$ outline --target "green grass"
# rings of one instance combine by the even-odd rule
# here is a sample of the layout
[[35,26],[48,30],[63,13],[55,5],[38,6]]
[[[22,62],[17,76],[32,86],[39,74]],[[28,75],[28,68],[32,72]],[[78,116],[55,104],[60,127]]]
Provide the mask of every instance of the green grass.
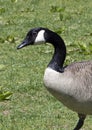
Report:
[[[69,130],[73,129],[77,121],[77,114],[68,109],[59,102],[53,97],[51,95],[45,88],[43,84],[43,78],[44,70],[50,59],[53,53],[53,48],[50,46],[41,45],[43,46],[31,46],[23,49],[19,51],[16,49],[17,45],[21,43],[21,42],[25,36],[26,32],[32,28],[40,26],[49,28],[56,32],[60,34],[66,43],[67,47],[67,56],[65,64],[68,64],[75,61],[79,61],[92,59],[92,0],[86,0],[57,0],[53,2],[53,0],[48,0],[44,1],[40,0],[39,1],[35,0],[0,0],[0,85],[4,91],[9,91],[13,93],[12,97],[7,101],[0,102],[0,130]],[[88,116],[82,129],[85,130],[92,130],[92,116]]]

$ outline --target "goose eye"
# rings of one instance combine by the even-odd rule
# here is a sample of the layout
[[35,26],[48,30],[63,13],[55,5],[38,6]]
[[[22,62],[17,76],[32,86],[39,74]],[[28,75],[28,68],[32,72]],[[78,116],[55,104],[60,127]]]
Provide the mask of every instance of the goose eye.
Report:
[[32,35],[35,36],[37,35],[37,32],[33,32]]

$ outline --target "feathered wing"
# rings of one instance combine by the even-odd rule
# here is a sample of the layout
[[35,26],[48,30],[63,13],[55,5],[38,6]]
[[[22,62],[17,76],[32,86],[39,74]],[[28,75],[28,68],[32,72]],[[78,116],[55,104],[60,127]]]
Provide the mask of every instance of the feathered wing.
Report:
[[73,82],[75,82],[71,84],[73,84],[73,87],[75,87],[76,91],[74,92],[78,93],[79,96],[81,96],[80,101],[81,99],[86,100],[91,100],[92,103],[92,61],[83,61],[85,62],[80,62],[76,63],[78,62],[71,64],[65,68],[65,71],[70,71],[72,76],[71,77],[73,78]]

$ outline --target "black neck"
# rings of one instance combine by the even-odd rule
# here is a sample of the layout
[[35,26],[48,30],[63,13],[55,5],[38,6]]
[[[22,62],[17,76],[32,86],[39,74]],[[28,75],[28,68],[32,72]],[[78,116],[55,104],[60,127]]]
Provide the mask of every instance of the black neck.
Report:
[[54,47],[54,54],[52,58],[52,59],[48,65],[48,67],[49,67],[59,72],[63,72],[63,66],[66,55],[66,48],[64,42],[61,38],[60,36],[53,32],[51,32],[52,34],[50,38],[49,40],[48,38],[48,42],[52,44]]

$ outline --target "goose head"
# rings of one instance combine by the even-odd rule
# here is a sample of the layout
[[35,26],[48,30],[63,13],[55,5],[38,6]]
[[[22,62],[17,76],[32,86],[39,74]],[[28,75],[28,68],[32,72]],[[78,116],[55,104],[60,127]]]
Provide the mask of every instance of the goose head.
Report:
[[[35,28],[30,30],[27,34],[25,38],[21,44],[16,48],[19,49],[20,49],[26,46],[31,45],[35,45],[47,42],[49,42],[48,39],[49,35],[47,34],[51,32],[51,31],[45,28],[39,27],[40,28]],[[48,36],[47,37],[47,35],[48,35]]]

